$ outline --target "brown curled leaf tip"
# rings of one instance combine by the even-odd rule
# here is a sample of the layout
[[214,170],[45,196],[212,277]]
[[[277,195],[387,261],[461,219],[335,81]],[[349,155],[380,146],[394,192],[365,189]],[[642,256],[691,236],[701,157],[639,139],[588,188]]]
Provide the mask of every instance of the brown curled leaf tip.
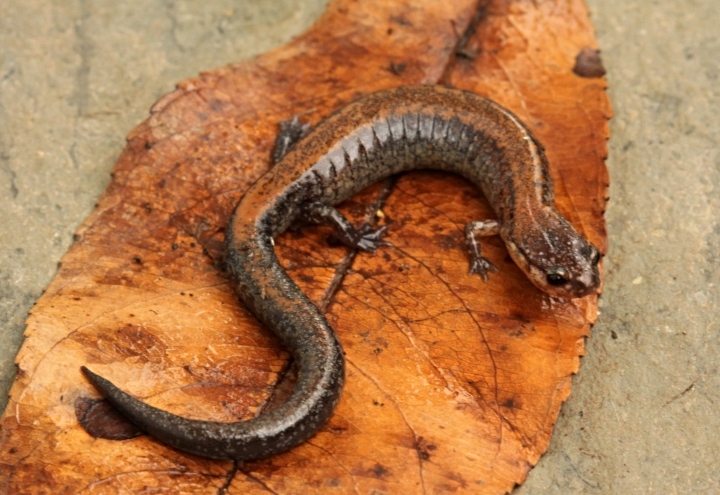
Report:
[[107,401],[103,399],[96,399],[85,397],[78,397],[74,403],[76,417],[79,423],[86,432],[95,438],[101,438],[111,440],[125,440],[137,437],[144,434],[124,417]]
[[591,78],[601,77],[605,75],[606,71],[602,63],[599,50],[587,47],[586,46],[576,57],[575,65],[573,68],[573,72],[580,77]]

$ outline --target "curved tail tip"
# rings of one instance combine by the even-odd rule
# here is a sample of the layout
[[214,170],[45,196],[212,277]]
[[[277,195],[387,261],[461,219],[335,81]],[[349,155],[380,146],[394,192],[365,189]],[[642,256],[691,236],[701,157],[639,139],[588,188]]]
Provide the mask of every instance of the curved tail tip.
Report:
[[86,377],[98,390],[102,392],[107,388],[105,384],[112,384],[107,380],[93,372],[84,366],[80,366],[81,371]]
[[97,375],[91,371],[86,367],[85,366],[81,366],[80,369],[83,374],[88,378],[91,380],[95,377],[98,377],[98,375]]

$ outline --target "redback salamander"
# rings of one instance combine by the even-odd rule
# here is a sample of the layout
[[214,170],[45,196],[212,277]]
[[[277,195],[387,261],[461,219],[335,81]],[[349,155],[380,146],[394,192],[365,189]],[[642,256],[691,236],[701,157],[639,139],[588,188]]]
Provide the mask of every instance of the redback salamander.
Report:
[[276,334],[298,363],[298,382],[292,395],[277,408],[245,422],[223,423],[185,419],[150,406],[121,391],[110,382],[83,368],[93,385],[131,421],[157,439],[180,450],[207,457],[246,460],[262,458],[290,449],[308,439],[328,420],[339,399],[344,380],[343,350],[327,320],[282,269],[275,255],[272,240],[299,219],[331,224],[337,237],[347,245],[371,252],[385,243],[381,238],[386,228],[354,228],[333,206],[378,180],[402,172],[419,169],[437,169],[460,174],[483,190],[497,216],[496,220],[470,223],[465,230],[471,262],[470,271],[483,277],[496,268],[482,256],[477,236],[500,234],[513,260],[536,286],[551,295],[566,298],[581,297],[595,292],[599,285],[599,251],[585,239],[556,211],[552,183],[542,146],[514,114],[489,100],[465,91],[435,86],[413,86],[381,91],[360,99],[336,111],[290,148],[286,155],[244,194],[229,224],[226,241],[226,262],[239,296],[260,321]]

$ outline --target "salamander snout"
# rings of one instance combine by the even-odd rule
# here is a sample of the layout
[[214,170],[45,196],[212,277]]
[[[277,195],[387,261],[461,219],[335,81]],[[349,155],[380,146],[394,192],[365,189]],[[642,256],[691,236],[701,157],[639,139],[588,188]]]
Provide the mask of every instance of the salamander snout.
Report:
[[582,297],[595,292],[599,285],[600,281],[598,266],[601,256],[600,251],[594,246],[580,237],[581,244],[586,244],[580,247],[565,260],[566,265],[561,264],[548,266],[544,269],[545,285],[540,287],[547,292],[563,297]]
[[559,216],[544,221],[545,228],[531,231],[516,241],[506,239],[510,254],[516,263],[536,286],[551,295],[566,298],[584,297],[595,292],[600,285],[599,264],[601,257],[599,250],[579,234],[572,226]]

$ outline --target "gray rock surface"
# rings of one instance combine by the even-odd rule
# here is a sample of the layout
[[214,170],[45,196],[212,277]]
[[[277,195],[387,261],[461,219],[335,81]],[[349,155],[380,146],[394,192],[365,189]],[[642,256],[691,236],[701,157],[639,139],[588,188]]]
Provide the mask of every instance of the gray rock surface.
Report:
[[[718,320],[720,269],[720,190],[720,85],[720,3],[707,0],[588,0],[603,52],[615,114],[610,145],[611,202],[607,215],[611,246],[606,262],[606,281],[601,318],[594,329],[569,401],[565,404],[549,450],[517,494],[720,493],[720,324]],[[0,409],[14,374],[13,358],[21,342],[27,312],[50,280],[77,227],[88,214],[109,181],[108,172],[124,145],[124,135],[144,119],[151,104],[183,78],[266,51],[305,30],[322,11],[327,0],[214,0],[210,3],[125,1],[119,2],[4,0],[0,19]]]

